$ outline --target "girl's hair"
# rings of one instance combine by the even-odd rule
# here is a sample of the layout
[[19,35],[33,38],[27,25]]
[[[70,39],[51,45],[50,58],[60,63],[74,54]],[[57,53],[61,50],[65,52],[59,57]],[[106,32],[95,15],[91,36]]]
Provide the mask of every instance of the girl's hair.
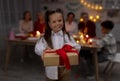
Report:
[[66,32],[65,27],[65,23],[64,19],[63,12],[61,9],[57,9],[55,10],[50,10],[46,11],[45,16],[45,20],[46,24],[45,33],[44,37],[49,47],[53,48],[53,46],[51,38],[51,33],[52,31],[48,23],[50,20],[51,19],[49,19],[52,14],[58,13],[62,14],[63,22],[63,26],[62,30],[64,34],[66,33],[69,37],[70,38],[69,34]]
[[[25,20],[25,17],[28,12],[30,15],[31,15],[31,12],[29,11],[25,11],[23,14],[23,20]],[[29,21],[30,19],[31,21],[31,16],[30,17]]]

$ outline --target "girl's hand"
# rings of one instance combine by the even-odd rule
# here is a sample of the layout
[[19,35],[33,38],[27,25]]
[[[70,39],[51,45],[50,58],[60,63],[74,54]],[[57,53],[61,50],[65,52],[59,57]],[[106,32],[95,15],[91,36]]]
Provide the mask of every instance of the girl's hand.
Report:
[[43,52],[43,54],[41,55],[41,59],[43,62],[43,58],[45,54],[45,52]]
[[41,56],[42,61],[44,56],[46,52],[46,51],[51,50],[50,46],[49,48],[48,46],[43,52],[43,53]]

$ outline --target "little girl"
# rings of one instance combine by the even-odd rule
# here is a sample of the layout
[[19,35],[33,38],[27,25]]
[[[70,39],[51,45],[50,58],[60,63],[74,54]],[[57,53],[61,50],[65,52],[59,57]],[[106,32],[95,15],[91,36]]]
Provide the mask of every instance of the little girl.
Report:
[[[43,59],[43,55],[45,54],[45,51],[49,49],[49,50],[52,49],[58,49],[62,48],[64,44],[68,44],[72,46],[79,51],[80,51],[80,47],[81,49],[80,45],[78,45],[72,37],[73,36],[71,36],[66,32],[65,28],[65,24],[62,11],[59,9],[54,10],[56,11],[47,11],[45,15],[46,27],[45,31],[45,35],[42,37],[40,39],[36,44],[35,49],[36,54],[42,57],[40,58]],[[45,67],[46,77],[46,81],[69,81],[70,75],[69,69],[68,71],[64,66],[48,66],[50,67]]]

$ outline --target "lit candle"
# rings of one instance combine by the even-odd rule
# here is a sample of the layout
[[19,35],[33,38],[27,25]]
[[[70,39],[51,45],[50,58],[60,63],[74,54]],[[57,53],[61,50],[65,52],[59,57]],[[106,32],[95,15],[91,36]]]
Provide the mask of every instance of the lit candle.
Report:
[[89,38],[89,35],[86,35],[86,38]]
[[38,31],[36,31],[36,37],[40,37],[40,32]]
[[83,35],[80,35],[80,38],[83,39]]
[[80,18],[81,23],[83,20],[83,18]]
[[86,41],[84,40],[82,40],[82,44],[86,44]]
[[75,42],[80,43],[80,41],[78,40]]
[[89,44],[92,44],[93,40],[91,39],[89,39]]
[[83,45],[85,42],[84,35],[82,33],[80,36],[80,41]]
[[88,42],[89,36],[90,35],[85,35],[86,44]]

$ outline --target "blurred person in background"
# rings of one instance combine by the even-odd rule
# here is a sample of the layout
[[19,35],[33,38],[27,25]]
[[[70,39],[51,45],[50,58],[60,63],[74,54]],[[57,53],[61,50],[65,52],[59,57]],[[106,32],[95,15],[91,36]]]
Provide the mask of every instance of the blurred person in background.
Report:
[[[81,20],[78,25],[79,32],[83,33],[83,35],[87,35],[90,37],[88,38],[92,38],[96,37],[96,26],[94,22],[90,20],[89,21],[89,17],[88,13],[84,12],[82,12],[81,15]],[[80,55],[84,65],[84,68],[83,69],[85,70],[84,74],[85,72],[85,77],[88,79],[94,79],[94,70],[93,65],[94,67],[93,63],[93,59],[92,52],[88,50],[81,50],[80,53]]]
[[69,12],[67,15],[67,19],[65,23],[65,26],[66,30],[68,33],[74,35],[72,34],[77,34],[78,32],[78,26],[76,22],[75,21],[75,14],[73,12]]
[[83,33],[84,34],[90,35],[88,36],[91,38],[92,38],[96,36],[96,26],[94,22],[90,20],[89,21],[89,17],[88,13],[84,12],[81,13],[81,19],[83,19],[79,22],[78,27],[79,31]]
[[42,12],[38,12],[40,13],[37,13],[37,19],[34,23],[34,29],[33,29],[35,32],[38,31],[41,33],[44,33],[45,31],[45,23],[44,16]]
[[32,31],[33,31],[33,21],[31,19],[31,15],[30,11],[25,11],[23,15],[23,19],[19,21],[19,29],[20,33],[25,33],[26,34]]
[[[25,11],[23,14],[23,19],[19,21],[19,27],[20,37],[18,38],[25,39],[26,39],[28,34],[33,31],[33,22],[31,16],[31,12],[29,11]],[[22,62],[30,60],[30,59],[32,56],[30,55],[32,55],[30,51],[33,50],[33,47],[28,46],[24,45],[25,46],[21,46],[20,51],[21,53],[22,51],[22,56],[20,57],[23,57],[19,60]],[[24,50],[24,54],[23,52]]]

